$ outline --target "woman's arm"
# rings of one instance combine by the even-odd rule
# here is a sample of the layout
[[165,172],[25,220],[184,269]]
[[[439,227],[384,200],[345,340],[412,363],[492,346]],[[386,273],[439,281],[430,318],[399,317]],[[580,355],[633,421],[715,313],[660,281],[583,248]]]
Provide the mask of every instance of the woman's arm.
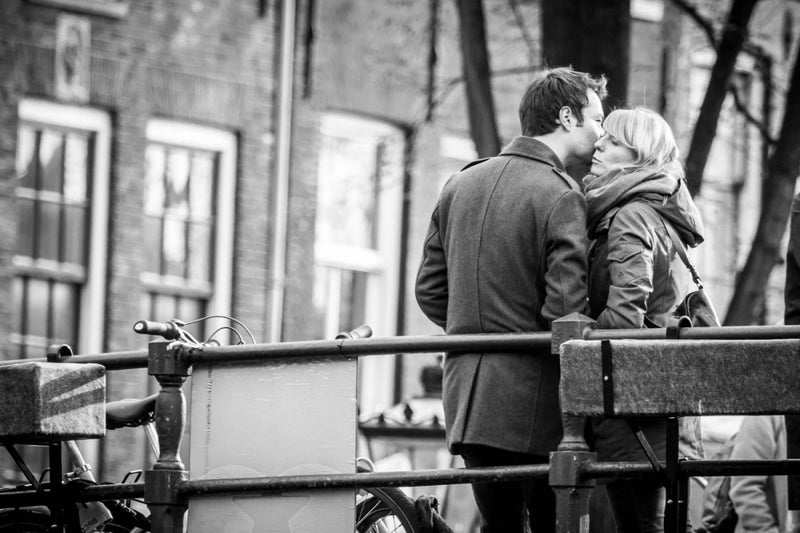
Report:
[[643,206],[628,204],[618,211],[609,229],[608,236],[608,253],[607,257],[610,280],[609,290],[605,308],[597,318],[597,327],[601,329],[633,329],[643,327],[649,297],[653,291],[653,237],[649,228],[653,227],[652,217],[648,217],[643,210],[648,208]]

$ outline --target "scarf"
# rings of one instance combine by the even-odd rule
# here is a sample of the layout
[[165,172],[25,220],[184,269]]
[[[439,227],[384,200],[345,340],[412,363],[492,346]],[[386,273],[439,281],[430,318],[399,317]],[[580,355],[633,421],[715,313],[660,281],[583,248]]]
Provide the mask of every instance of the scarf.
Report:
[[656,194],[666,196],[672,195],[677,189],[679,185],[679,179],[659,171],[649,170],[633,170],[622,168],[616,168],[600,176],[588,175],[583,178],[587,203],[587,222],[589,235],[594,235],[595,229],[606,213],[612,208],[637,195],[650,194]]

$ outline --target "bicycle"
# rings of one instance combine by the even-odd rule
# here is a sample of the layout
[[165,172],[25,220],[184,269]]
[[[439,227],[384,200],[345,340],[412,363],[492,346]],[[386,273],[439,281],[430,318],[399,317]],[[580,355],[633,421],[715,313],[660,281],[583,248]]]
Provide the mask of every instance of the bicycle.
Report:
[[[355,533],[422,532],[422,523],[414,501],[396,487],[358,489],[356,496]],[[118,533],[145,533],[151,530],[149,518],[142,513],[130,507],[130,502],[104,501],[95,505],[79,504],[67,519],[67,531],[103,531]],[[108,429],[143,426],[152,452],[158,457],[158,440],[154,427],[156,394],[143,399],[126,399],[106,404],[106,424]],[[213,338],[222,330],[229,330],[237,336],[239,344],[244,344],[244,337],[235,327],[225,326],[214,331],[206,342],[200,342],[184,329],[186,325],[210,318],[206,317],[190,322],[172,320],[167,322],[139,321],[134,324],[134,331],[139,334],[163,337],[165,339],[200,347],[220,343]],[[50,531],[54,524],[54,518],[46,507],[0,510],[0,533],[42,533]],[[75,441],[66,441],[68,452],[76,468],[68,474],[66,485],[78,491],[82,485],[96,482]],[[34,487],[38,490],[46,489],[48,485],[33,479],[20,457],[14,459],[29,479],[30,485],[8,489],[17,490]],[[365,338],[372,334],[371,328],[365,325],[348,332],[342,332],[335,338]],[[372,471],[372,464],[368,459],[358,458],[356,469],[360,472]],[[229,319],[245,330],[250,341],[255,343],[252,333],[239,320]],[[81,505],[92,508],[93,516],[79,517]],[[129,475],[140,476],[142,471],[132,471],[122,482],[127,482]]]
[[[145,515],[130,506],[131,501],[107,500],[109,501],[81,503],[77,504],[66,517],[66,527],[70,530],[85,532],[96,531],[119,533],[143,533],[150,530],[150,521]],[[154,427],[156,394],[143,399],[128,399],[106,403],[106,427],[111,430],[127,427],[143,427],[151,447],[157,455],[157,438]],[[0,532],[29,533],[43,533],[51,531],[54,526],[54,517],[46,506],[30,508],[20,508],[0,512]],[[65,441],[67,453],[73,463],[74,469],[65,475],[65,490],[69,492],[78,491],[87,485],[97,484],[90,465],[85,461],[76,441]],[[34,488],[38,491],[43,491],[49,488],[49,484],[33,478],[20,456],[7,446],[7,448],[31,484],[5,490],[17,490]],[[125,476],[122,483],[127,483],[130,477],[136,483],[142,472],[136,469]]]

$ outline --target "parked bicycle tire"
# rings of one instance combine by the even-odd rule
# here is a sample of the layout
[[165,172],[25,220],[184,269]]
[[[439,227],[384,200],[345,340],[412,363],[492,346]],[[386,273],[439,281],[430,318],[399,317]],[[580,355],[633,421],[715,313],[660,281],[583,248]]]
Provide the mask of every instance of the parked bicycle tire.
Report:
[[51,525],[51,520],[49,514],[28,510],[12,510],[8,511],[0,512],[0,532],[5,533],[47,533]]
[[413,500],[400,490],[396,488],[371,488],[364,491],[370,494],[356,504],[356,533],[392,533],[396,532],[417,533],[422,532],[422,525],[415,506]]

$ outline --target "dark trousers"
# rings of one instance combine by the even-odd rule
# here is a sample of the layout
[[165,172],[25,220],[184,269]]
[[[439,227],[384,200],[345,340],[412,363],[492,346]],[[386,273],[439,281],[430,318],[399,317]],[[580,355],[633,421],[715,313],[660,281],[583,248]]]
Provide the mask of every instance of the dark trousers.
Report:
[[666,490],[658,480],[643,479],[641,480],[622,480],[608,483],[607,490],[609,500],[616,525],[616,533],[664,533]]
[[[548,483],[548,478],[519,482],[476,483],[472,485],[474,496],[482,518],[481,533],[524,533],[527,520],[533,533],[552,533],[555,529],[555,495]],[[464,445],[460,451],[465,463],[468,468],[495,466],[511,466],[548,463],[548,456],[512,452],[486,446],[472,445]]]

